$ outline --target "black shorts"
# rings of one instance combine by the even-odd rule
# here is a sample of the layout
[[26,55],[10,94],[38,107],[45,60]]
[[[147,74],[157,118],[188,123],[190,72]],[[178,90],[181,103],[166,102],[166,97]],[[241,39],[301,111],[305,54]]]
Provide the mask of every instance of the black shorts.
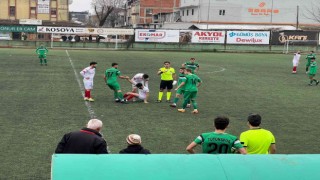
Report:
[[173,88],[173,84],[172,86],[173,83],[173,80],[167,81],[161,80],[160,87],[160,89],[172,89]]

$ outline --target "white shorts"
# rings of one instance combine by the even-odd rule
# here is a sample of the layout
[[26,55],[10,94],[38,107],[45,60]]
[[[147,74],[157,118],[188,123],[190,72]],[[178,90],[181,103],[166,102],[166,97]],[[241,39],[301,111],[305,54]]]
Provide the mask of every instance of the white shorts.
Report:
[[299,62],[300,61],[293,61],[293,66],[298,66]]
[[83,80],[85,90],[86,89],[93,89],[93,81]]
[[146,99],[146,96],[139,95],[139,99],[144,100]]

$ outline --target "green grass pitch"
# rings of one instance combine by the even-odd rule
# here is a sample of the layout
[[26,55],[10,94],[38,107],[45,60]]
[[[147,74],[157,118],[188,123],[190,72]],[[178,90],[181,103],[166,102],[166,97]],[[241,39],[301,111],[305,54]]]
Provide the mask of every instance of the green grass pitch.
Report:
[[[142,135],[143,146],[153,153],[186,153],[185,148],[199,133],[213,131],[213,119],[218,115],[227,115],[232,120],[227,132],[238,136],[243,131],[247,130],[246,118],[249,113],[255,112],[263,115],[262,127],[271,130],[276,137],[278,153],[286,154],[313,153],[319,153],[319,116],[320,87],[308,86],[309,81],[304,71],[305,58],[303,54],[297,75],[291,74],[292,62],[292,55],[270,54],[170,52],[97,51],[89,50],[68,50],[74,66],[73,70],[65,50],[49,50],[48,60],[49,66],[40,66],[34,49],[0,49],[1,115],[1,123],[0,150],[2,157],[0,165],[0,179],[50,179],[50,164],[51,156],[64,133],[77,130],[84,126],[91,117],[83,100],[79,86],[74,71],[78,73],[93,60],[98,62],[93,93],[95,103],[90,103],[95,116],[104,122],[103,132],[112,153],[117,153],[126,146],[125,137],[132,132]],[[191,110],[187,109],[186,113],[179,113],[175,108],[170,108],[168,103],[163,102],[159,104],[155,103],[158,93],[160,79],[156,74],[157,70],[162,66],[164,61],[171,61],[173,67],[177,69],[191,57],[195,57],[200,65],[199,77],[203,80],[203,85],[199,88],[198,101],[200,114],[192,115]],[[110,67],[112,62],[117,62],[122,73],[131,77],[137,73],[143,72],[150,74],[150,86],[151,95],[149,104],[137,103],[123,104],[113,103],[113,93],[106,86],[103,80],[103,76],[105,69]],[[123,91],[129,91],[132,87],[126,80],[120,80]],[[198,147],[197,152],[202,151]]]

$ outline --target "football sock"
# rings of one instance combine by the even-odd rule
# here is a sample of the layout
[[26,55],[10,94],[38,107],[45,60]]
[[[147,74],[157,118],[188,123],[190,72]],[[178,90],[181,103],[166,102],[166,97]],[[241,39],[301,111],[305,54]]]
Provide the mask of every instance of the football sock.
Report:
[[88,93],[87,89],[86,91],[85,89],[85,97],[88,97],[89,99]]
[[167,100],[169,101],[171,97],[171,92],[167,92]]
[[47,64],[47,59],[44,59],[44,63]]
[[118,97],[118,92],[116,91],[114,91],[114,99],[117,99]]
[[198,109],[197,102],[195,100],[191,100],[191,102],[193,106],[194,109]]
[[90,98],[91,98],[91,91],[87,91],[87,97]]
[[158,99],[160,102],[162,100],[163,92],[159,92]]
[[124,99],[123,96],[122,92],[118,92],[118,96],[120,100],[121,98],[121,100]]
[[314,83],[313,82],[313,80],[310,80],[310,84]]
[[312,80],[315,82],[317,82],[317,80],[315,79]]
[[177,97],[174,98],[174,102],[176,105],[179,100],[179,98]]
[[130,100],[136,96],[132,95],[129,95],[127,98],[127,100]]
[[183,109],[185,109],[189,101],[189,99],[185,99],[183,103]]
[[308,71],[309,67],[306,67],[306,73]]
[[123,97],[125,98],[129,96],[127,93],[126,94],[125,93]]
[[296,71],[297,67],[295,65],[293,68],[293,71]]
[[41,58],[40,59],[40,64],[44,63],[43,62]]

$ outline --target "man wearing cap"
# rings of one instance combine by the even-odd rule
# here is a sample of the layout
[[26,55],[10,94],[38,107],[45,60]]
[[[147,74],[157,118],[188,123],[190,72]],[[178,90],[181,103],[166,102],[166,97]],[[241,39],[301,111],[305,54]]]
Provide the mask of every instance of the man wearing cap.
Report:
[[186,63],[182,64],[182,67],[185,67],[186,69],[190,69],[192,70],[192,74],[194,74],[198,72],[199,70],[199,64],[195,62],[195,58],[191,57],[189,62],[184,62]]
[[275,140],[274,136],[270,131],[260,128],[261,120],[261,116],[258,114],[250,114],[248,117],[248,125],[250,129],[246,131],[241,133],[240,138],[241,143],[246,149],[248,154],[275,154],[276,150]]
[[90,66],[87,67],[83,69],[80,73],[83,78],[83,80],[85,91],[84,100],[87,101],[94,102],[94,100],[91,96],[91,91],[93,88],[93,80],[95,75],[95,71],[97,62],[90,62]]
[[151,154],[149,150],[145,149],[141,146],[141,137],[139,135],[135,134],[129,134],[131,135],[127,136],[126,140],[128,144],[128,147],[124,149],[119,152],[121,154]]
[[108,154],[107,148],[107,144],[100,133],[102,126],[103,125],[101,120],[95,119],[91,119],[87,124],[86,128],[83,128],[79,131],[72,132],[65,134],[57,146],[55,153],[76,154]]

